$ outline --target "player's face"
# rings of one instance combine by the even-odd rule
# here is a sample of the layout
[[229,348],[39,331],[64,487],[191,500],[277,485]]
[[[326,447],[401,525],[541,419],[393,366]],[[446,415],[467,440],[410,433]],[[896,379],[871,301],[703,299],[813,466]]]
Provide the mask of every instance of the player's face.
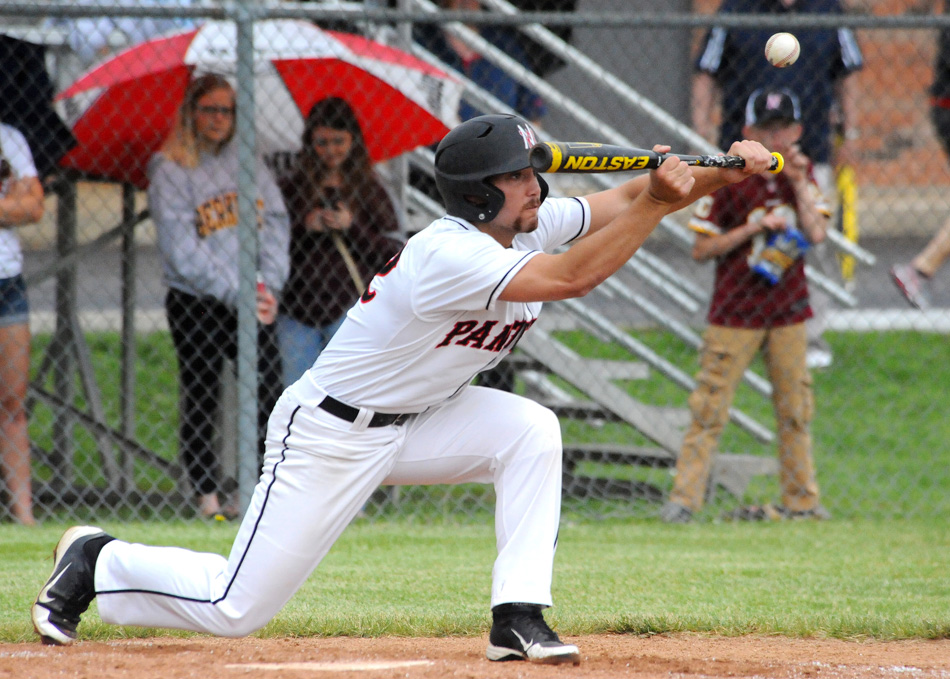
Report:
[[538,209],[541,203],[541,188],[533,169],[530,167],[489,178],[493,185],[505,194],[505,203],[492,223],[514,233],[528,233],[534,231],[538,225]]
[[213,147],[224,143],[231,136],[234,124],[235,106],[233,91],[226,88],[220,88],[209,92],[197,100],[194,115],[196,137],[200,145]]
[[353,144],[353,135],[346,131],[321,126],[315,128],[311,138],[314,149],[324,166],[331,170],[338,169],[350,154]]

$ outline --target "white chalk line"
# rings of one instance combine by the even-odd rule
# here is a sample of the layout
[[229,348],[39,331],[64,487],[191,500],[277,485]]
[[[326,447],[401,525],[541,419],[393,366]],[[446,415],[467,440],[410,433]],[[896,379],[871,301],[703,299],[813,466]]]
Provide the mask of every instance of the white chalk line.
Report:
[[432,661],[419,660],[421,661],[369,661],[347,662],[298,662],[276,663],[253,663],[231,664],[225,665],[226,669],[256,670],[265,671],[366,671],[396,669],[410,667],[432,665]]

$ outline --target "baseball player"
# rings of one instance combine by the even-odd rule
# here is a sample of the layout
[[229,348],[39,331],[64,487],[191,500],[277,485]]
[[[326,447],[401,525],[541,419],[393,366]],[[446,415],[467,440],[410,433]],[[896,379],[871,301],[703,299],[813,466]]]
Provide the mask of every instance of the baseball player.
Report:
[[[530,166],[527,153],[536,141],[532,126],[515,115],[485,115],[460,124],[441,141],[436,152],[436,180],[448,213],[412,238],[373,279],[313,368],[285,391],[270,417],[263,471],[229,556],[126,543],[88,525],[69,528],[56,546],[53,571],[32,608],[34,626],[45,643],[68,644],[75,639],[80,616],[96,596],[101,617],[106,623],[185,629],[232,637],[247,635],[265,625],[295,593],[380,484],[493,483],[496,495],[496,555],[491,592],[493,622],[486,656],[491,660],[521,660],[552,664],[580,662],[579,648],[562,642],[546,624],[541,610],[552,605],[551,582],[560,511],[562,446],[558,420],[551,411],[522,396],[469,384],[474,376],[500,362],[536,320],[543,301],[583,296],[627,262],[663,216],[722,186],[768,169],[770,154],[759,142],[736,142],[729,151],[746,158],[745,170],[696,169],[672,157],[656,170],[586,198],[546,199],[546,185]],[[549,254],[567,243],[573,246],[561,254]]]

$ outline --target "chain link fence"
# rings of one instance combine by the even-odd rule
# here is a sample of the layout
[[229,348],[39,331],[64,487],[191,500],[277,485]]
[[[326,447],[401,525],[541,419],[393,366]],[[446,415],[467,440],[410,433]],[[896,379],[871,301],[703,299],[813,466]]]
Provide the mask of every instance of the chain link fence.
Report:
[[[33,149],[46,193],[43,219],[16,228],[29,302],[30,382],[25,398],[35,516],[40,520],[123,518],[182,519],[229,512],[247,498],[255,480],[257,387],[255,283],[269,244],[254,238],[255,148],[261,153],[280,194],[257,214],[292,235],[289,252],[266,285],[280,287],[282,266],[290,266],[292,284],[283,289],[282,314],[292,321],[269,331],[265,387],[294,378],[299,349],[286,350],[295,337],[312,342],[315,327],[327,333],[401,241],[442,213],[431,176],[433,144],[458,120],[478,111],[515,111],[537,122],[542,139],[599,141],[648,148],[661,141],[684,153],[713,152],[719,142],[696,125],[694,68],[708,29],[798,33],[806,50],[815,30],[852,29],[862,55],[850,112],[831,106],[832,122],[852,115],[837,143],[851,142],[848,170],[827,175],[831,237],[823,257],[808,260],[808,274],[832,363],[812,372],[815,404],[811,435],[821,501],[835,517],[947,515],[950,480],[944,368],[950,364],[950,295],[943,270],[927,285],[928,308],[911,307],[890,276],[891,266],[910,262],[950,216],[950,173],[929,113],[939,31],[950,27],[946,16],[913,14],[910,2],[868,2],[839,17],[717,16],[715,0],[666,4],[587,0],[511,4],[489,0],[478,14],[426,2],[218,4],[172,0],[164,3],[7,3],[0,8],[6,45],[41,46],[57,112],[78,140],[56,167],[40,167],[49,150]],[[560,415],[565,442],[564,511],[570,517],[655,517],[670,492],[686,429],[713,282],[713,264],[693,261],[689,209],[665,220],[624,269],[585,299],[551,304],[502,369],[480,379],[546,403]],[[157,214],[169,212],[149,201],[149,160],[168,138],[192,74],[222,72],[234,88],[234,104],[201,99],[208,129],[233,121],[240,163],[223,194],[196,199],[191,184],[170,182],[165,194],[202,227],[200,246],[221,230],[239,234],[240,254],[201,273],[204,287],[182,281],[181,242],[162,243]],[[778,500],[777,429],[765,365],[756,358],[739,386],[711,469],[702,518]],[[354,108],[375,173],[367,184],[354,169],[335,196],[322,184],[295,195],[294,173],[311,107],[331,96]],[[459,521],[491,509],[491,487],[381,488],[363,512],[371,520],[388,516]],[[3,121],[12,122],[10,108],[44,104],[37,70],[11,51],[5,69]],[[24,456],[16,434],[17,395],[7,388],[2,445],[7,519],[15,516],[16,477]],[[612,187],[629,175],[549,175],[553,194],[576,195]],[[337,122],[317,126],[310,153],[340,145]],[[38,128],[26,136],[51,143],[53,134],[38,113],[20,124]],[[227,326],[205,328],[205,347],[184,338],[216,313]],[[13,344],[3,347],[1,373],[14,385]],[[340,231],[308,222],[343,218],[352,228]],[[225,291],[198,311],[179,302],[207,301],[211,290]],[[723,121],[718,105],[706,116],[715,131]],[[0,338],[13,342],[12,323],[0,327]]]

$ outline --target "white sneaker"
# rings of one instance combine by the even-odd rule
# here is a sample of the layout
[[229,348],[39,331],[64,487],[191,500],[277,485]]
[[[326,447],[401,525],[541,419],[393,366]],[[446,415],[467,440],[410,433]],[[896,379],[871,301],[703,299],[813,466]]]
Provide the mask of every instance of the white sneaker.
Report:
[[815,370],[827,368],[831,366],[833,362],[833,355],[829,350],[818,348],[809,348],[806,353],[806,364],[809,369]]

